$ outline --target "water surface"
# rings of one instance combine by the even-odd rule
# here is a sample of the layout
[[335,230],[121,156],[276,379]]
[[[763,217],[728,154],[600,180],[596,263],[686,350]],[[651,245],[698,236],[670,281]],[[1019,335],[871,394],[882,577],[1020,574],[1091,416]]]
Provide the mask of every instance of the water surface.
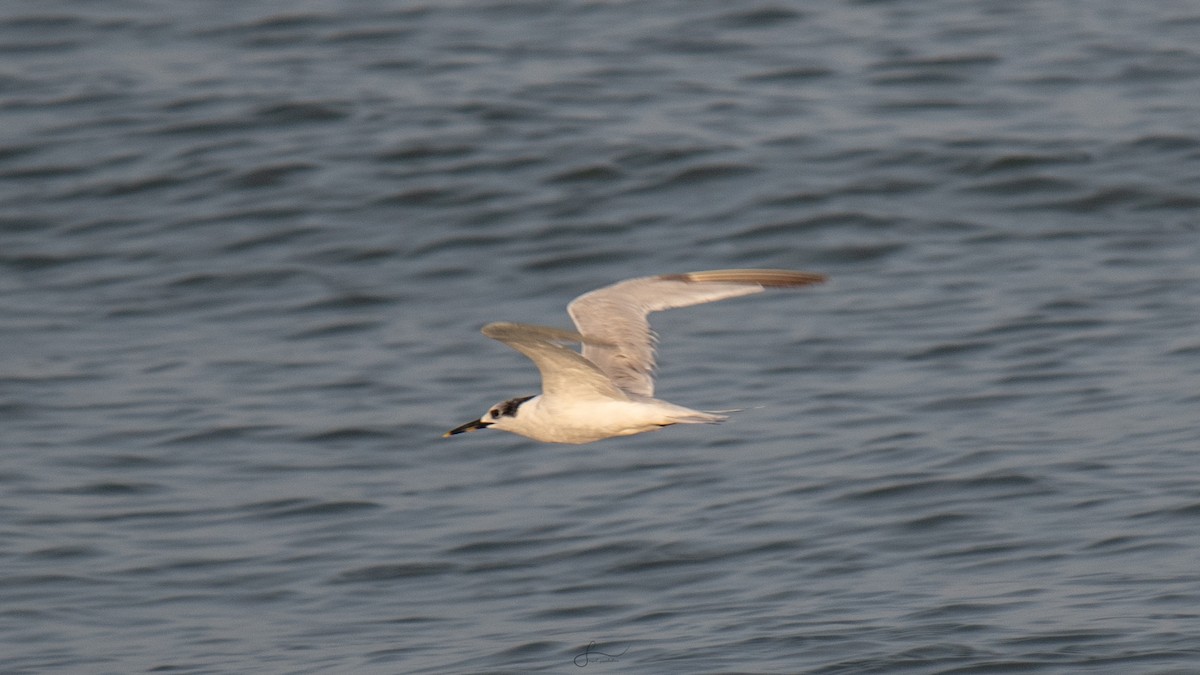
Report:
[[[287,9],[215,0],[162,6],[118,2],[9,4],[0,9],[0,421],[0,668],[6,672],[576,672],[1064,672],[1191,672],[1200,660],[1200,491],[1196,476],[1199,365],[1200,12],[1193,4],[872,2],[769,3],[734,7],[719,2],[291,3]],[[504,398],[536,392],[536,372],[522,357],[476,332],[492,319],[567,326],[565,304],[577,294],[629,276],[728,267],[785,267],[828,273],[829,285],[660,314],[662,397],[696,408],[746,408],[723,426],[688,427],[579,447],[543,445],[493,431],[442,440],[439,435]]]

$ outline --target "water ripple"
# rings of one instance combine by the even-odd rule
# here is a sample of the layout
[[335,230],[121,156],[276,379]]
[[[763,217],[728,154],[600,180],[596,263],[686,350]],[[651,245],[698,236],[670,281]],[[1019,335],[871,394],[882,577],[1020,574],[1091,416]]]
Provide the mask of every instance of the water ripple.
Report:
[[[1198,315],[1196,11],[1181,4],[1007,5],[856,2],[825,5],[533,2],[273,7],[165,3],[152,16],[123,3],[1,4],[0,281],[0,413],[3,425],[0,671],[560,672],[578,667],[650,672],[984,672],[1081,670],[1183,672],[1200,660],[1194,467]],[[688,406],[744,409],[719,427],[679,428],[577,448],[536,445],[498,432],[439,438],[498,399],[537,389],[529,361],[477,333],[494,319],[569,326],[563,307],[575,295],[624,277],[722,267],[787,267],[827,272],[831,283],[803,294],[774,293],[659,315],[661,395]]]

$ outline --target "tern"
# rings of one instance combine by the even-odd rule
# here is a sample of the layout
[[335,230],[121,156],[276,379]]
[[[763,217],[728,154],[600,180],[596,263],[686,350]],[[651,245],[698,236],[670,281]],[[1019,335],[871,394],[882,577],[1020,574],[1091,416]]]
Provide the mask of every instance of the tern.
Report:
[[[650,313],[758,293],[768,288],[796,288],[826,281],[821,274],[775,269],[733,269],[650,276],[626,280],[580,295],[567,306],[577,332],[542,326],[504,322],[491,323],[483,327],[482,334],[507,345],[530,359],[541,373],[542,394],[508,399],[491,407],[482,417],[445,432],[444,437],[486,428],[502,430],[543,442],[578,444],[652,431],[676,424],[714,424],[728,419],[724,414],[694,410],[654,398],[655,336],[646,318]],[[576,343],[582,344],[582,354],[566,346]]]

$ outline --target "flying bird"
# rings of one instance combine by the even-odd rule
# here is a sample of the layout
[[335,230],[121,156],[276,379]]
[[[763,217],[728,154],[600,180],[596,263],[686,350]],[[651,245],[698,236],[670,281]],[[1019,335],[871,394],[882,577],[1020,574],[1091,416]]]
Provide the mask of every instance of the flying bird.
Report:
[[[531,359],[541,373],[542,394],[508,399],[491,407],[482,417],[445,432],[444,437],[490,427],[544,442],[582,444],[612,437],[638,434],[677,424],[719,423],[728,417],[719,413],[698,411],[654,398],[655,336],[647,320],[649,313],[758,293],[768,288],[793,288],[824,282],[824,275],[777,269],[745,270],[719,270],[641,277],[623,281],[580,295],[567,306],[577,331],[508,322],[492,322],[481,329],[485,336],[500,341]],[[567,346],[581,343],[582,354]]]

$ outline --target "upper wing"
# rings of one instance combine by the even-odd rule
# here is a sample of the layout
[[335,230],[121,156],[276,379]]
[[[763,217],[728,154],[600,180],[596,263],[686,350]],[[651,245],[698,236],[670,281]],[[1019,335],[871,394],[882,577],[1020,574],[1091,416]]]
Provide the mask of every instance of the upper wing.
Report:
[[588,344],[591,340],[577,333],[548,327],[504,322],[487,324],[481,331],[485,336],[500,341],[528,357],[541,372],[543,393],[547,397],[563,397],[575,399],[609,399],[628,400],[627,395],[616,386],[605,373],[583,356],[562,344],[582,342]]
[[586,293],[569,304],[568,311],[580,333],[584,334],[583,356],[601,370],[621,389],[633,395],[651,397],[654,391],[653,372],[655,365],[654,335],[647,320],[648,313],[667,309],[688,306],[757,293],[767,288],[799,287],[825,281],[824,275],[786,270],[719,270],[634,278]]

